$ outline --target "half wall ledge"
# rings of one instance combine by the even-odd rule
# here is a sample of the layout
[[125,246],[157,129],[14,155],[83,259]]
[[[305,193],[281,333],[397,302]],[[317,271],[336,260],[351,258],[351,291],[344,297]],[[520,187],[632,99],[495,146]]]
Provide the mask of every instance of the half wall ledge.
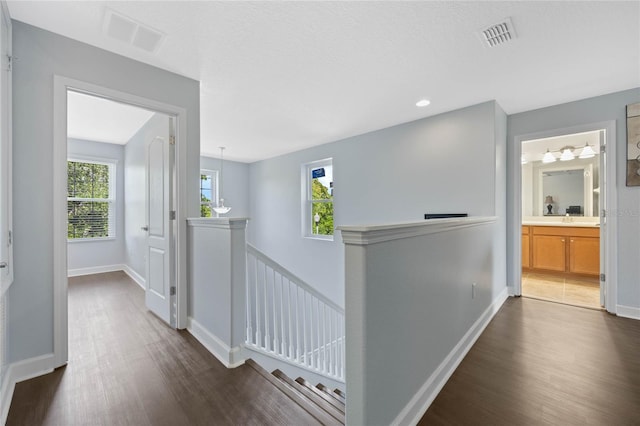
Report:
[[494,223],[498,220],[496,216],[478,216],[476,217],[453,218],[441,219],[434,219],[417,222],[411,222],[377,225],[339,226],[337,228],[341,233],[344,244],[351,245],[368,245],[388,241],[401,239],[449,231]]

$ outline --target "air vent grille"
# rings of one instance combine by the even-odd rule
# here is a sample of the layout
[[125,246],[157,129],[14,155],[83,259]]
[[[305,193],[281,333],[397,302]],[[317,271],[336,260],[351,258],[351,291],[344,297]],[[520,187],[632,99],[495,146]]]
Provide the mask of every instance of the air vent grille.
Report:
[[500,22],[484,29],[480,31],[481,38],[486,46],[491,48],[499,46],[509,42],[516,38],[516,33],[510,18],[506,18]]
[[165,37],[165,34],[113,11],[108,8],[104,20],[103,29],[106,35],[120,41],[131,45],[139,49],[152,53],[156,53]]

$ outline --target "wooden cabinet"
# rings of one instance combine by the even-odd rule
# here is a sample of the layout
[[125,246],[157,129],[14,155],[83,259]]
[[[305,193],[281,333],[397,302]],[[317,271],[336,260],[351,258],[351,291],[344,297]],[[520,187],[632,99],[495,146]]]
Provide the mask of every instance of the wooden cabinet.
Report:
[[522,268],[531,268],[530,255],[530,238],[529,234],[530,228],[529,226],[522,226]]
[[527,269],[564,274],[596,275],[600,273],[599,259],[600,255],[599,228],[548,226],[523,226],[522,237],[522,266]]
[[569,251],[570,255],[569,260],[569,272],[576,273],[598,275],[600,272],[600,267],[599,263],[600,259],[600,249],[599,238],[587,237],[571,237]]
[[533,268],[564,272],[566,268],[566,238],[562,236],[544,235],[533,235]]

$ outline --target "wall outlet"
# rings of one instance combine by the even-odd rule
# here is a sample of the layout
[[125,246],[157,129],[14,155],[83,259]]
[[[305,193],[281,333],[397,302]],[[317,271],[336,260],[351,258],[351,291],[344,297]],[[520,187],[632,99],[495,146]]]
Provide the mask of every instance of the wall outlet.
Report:
[[472,283],[472,299],[475,299],[476,293],[476,283],[474,283],[476,282]]

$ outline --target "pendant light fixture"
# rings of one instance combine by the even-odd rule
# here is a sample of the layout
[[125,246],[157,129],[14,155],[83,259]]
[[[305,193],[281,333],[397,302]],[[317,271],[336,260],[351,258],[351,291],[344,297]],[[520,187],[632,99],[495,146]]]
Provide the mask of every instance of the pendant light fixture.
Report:
[[579,156],[580,159],[584,159],[593,158],[595,155],[595,151],[586,143]]
[[546,164],[547,163],[551,163],[556,161],[556,157],[547,149],[547,150],[542,159],[542,162]]
[[232,208],[224,205],[223,190],[223,152],[226,147],[219,147],[221,152],[220,160],[220,164],[219,195],[219,199],[216,206],[211,208],[216,212],[218,218],[220,214],[227,214]]

